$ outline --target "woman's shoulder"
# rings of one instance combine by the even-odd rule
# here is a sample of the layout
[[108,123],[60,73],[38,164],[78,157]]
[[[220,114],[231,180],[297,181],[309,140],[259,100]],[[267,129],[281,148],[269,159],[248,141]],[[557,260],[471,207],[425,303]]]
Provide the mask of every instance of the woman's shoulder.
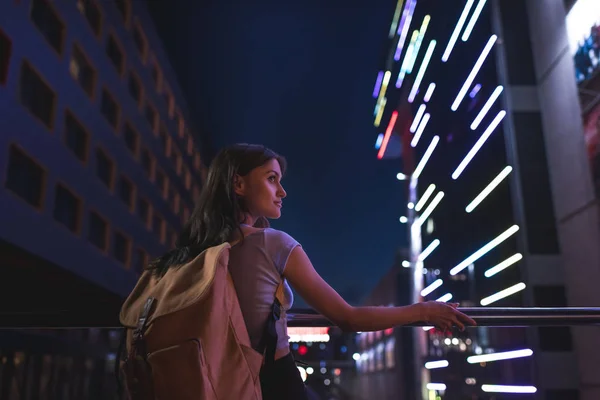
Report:
[[296,239],[294,239],[291,235],[284,231],[275,229],[270,227],[264,229],[265,236],[270,240],[274,240],[282,242],[293,242],[298,243]]

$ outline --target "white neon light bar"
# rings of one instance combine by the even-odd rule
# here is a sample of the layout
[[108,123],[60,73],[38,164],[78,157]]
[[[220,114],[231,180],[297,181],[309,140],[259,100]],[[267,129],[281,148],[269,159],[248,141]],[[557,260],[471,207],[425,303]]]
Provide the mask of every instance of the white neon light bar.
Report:
[[402,216],[399,218],[399,222],[404,224],[408,222],[408,218],[406,216]]
[[467,357],[467,362],[471,364],[475,364],[485,362],[490,362],[504,360],[526,357],[533,355],[533,351],[530,349],[523,349],[511,351],[486,354],[471,356]]
[[379,149],[381,146],[383,139],[384,136],[383,133],[380,133],[377,138],[376,141],[375,145],[375,149]]
[[497,39],[497,35],[492,35],[486,44],[483,50],[463,85],[451,107],[452,111],[456,111],[463,99],[486,58],[495,43]]
[[473,200],[467,206],[465,210],[468,213],[472,212],[501,182],[510,174],[512,170],[512,166],[506,166]]
[[443,383],[428,383],[427,385],[427,389],[429,390],[442,391],[446,390],[446,385]]
[[406,0],[405,7],[403,11],[402,17],[398,29],[397,34],[400,35],[396,51],[394,57],[394,61],[399,61],[401,55],[411,22],[413,14],[414,9],[416,4],[416,0]]
[[410,63],[415,46],[416,41],[418,37],[418,30],[414,30],[410,40],[410,42],[406,52],[405,57],[400,68],[397,79],[395,84],[396,88],[400,88],[406,75],[409,63]]
[[467,154],[456,169],[452,174],[452,177],[455,181],[460,176],[466,167],[471,161],[493,132],[506,115],[506,111],[501,110],[487,128],[478,140],[473,147]]
[[516,293],[525,289],[526,285],[522,282],[496,293],[481,300],[480,303],[482,306],[486,306]]
[[449,362],[446,360],[437,360],[439,361],[434,361],[426,362],[425,364],[425,368],[428,369],[433,369],[444,368],[449,366]]
[[398,180],[405,180],[409,177],[408,176],[402,173],[397,173],[396,178]]
[[461,38],[463,42],[466,42],[469,38],[478,19],[482,11],[484,6],[485,6],[486,0],[479,0],[479,1],[465,29]]
[[432,82],[433,83],[430,83],[426,92],[424,96],[424,101],[425,103],[429,102],[434,91],[436,87],[436,84]]
[[430,184],[417,203],[415,207],[415,211],[420,211],[426,203],[435,190],[436,186],[435,184]]
[[537,388],[533,386],[523,386],[501,385],[495,385],[485,384],[481,387],[483,392],[500,393],[537,393]]
[[513,225],[508,229],[494,239],[489,242],[463,261],[450,270],[450,275],[455,275],[459,273],[491,250],[498,245],[507,239],[519,230],[519,225]]
[[435,239],[419,254],[418,259],[419,261],[423,261],[440,245],[440,241],[439,239]]
[[401,11],[402,5],[403,0],[398,0],[397,3],[392,22],[388,36],[391,40],[393,38],[397,28]]
[[439,141],[439,137],[437,135],[433,137],[431,142],[418,164],[413,173],[412,176],[415,180],[419,177],[428,161],[436,147]]
[[484,105],[470,126],[471,130],[475,130],[479,125],[491,107],[503,91],[503,86],[499,85],[494,91]]
[[411,141],[411,147],[416,147],[428,122],[430,118],[430,114],[426,113],[423,117],[418,127],[417,131],[413,137]]
[[426,104],[422,104],[419,108],[409,129],[411,133],[415,132],[424,113],[426,108]]
[[469,12],[472,6],[473,6],[474,0],[468,0],[461,14],[444,52],[442,58],[442,62],[446,62],[448,60],[451,53],[455,45],[461,30],[465,22]]
[[407,100],[411,103],[413,102],[415,98],[424,75],[427,68],[436,45],[436,40],[431,40],[426,52],[422,61],[421,67],[420,67],[414,82],[410,93]]
[[440,279],[438,279],[432,283],[428,286],[422,290],[420,294],[424,297],[428,295],[438,288],[443,284],[443,281]]
[[522,254],[518,253],[517,253],[503,261],[495,266],[487,270],[484,274],[487,278],[491,277],[512,265],[519,261],[523,258]]
[[420,227],[423,223],[430,215],[441,201],[444,196],[444,192],[440,191],[434,198],[427,208],[425,210],[423,213],[417,220],[414,224],[414,226],[419,227]]
[[443,302],[445,303],[449,301],[453,298],[453,295],[450,293],[446,293],[446,294],[435,300],[439,302]]
[[430,15],[426,15],[423,20],[417,39],[415,43],[411,58],[406,70],[408,74],[412,73],[420,48],[430,20],[431,19]]

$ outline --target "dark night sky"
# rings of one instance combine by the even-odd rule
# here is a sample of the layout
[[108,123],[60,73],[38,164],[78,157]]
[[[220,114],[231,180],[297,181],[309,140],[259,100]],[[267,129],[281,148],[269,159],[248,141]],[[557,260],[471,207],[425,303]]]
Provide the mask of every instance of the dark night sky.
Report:
[[377,160],[374,145],[377,132],[372,124],[373,100],[371,96],[396,1],[377,1],[378,7],[352,2],[328,1],[285,2],[273,1],[247,2],[232,0],[214,5],[206,2],[180,1],[176,2],[150,1],[150,10],[184,91],[198,129],[209,134],[214,149],[235,142],[263,143],[287,157],[290,169],[283,183],[288,193],[281,219],[272,223],[275,228],[285,230],[302,243],[317,269],[330,284],[351,302],[358,302],[391,266],[396,249],[406,242],[405,227],[398,222],[405,199],[403,185],[394,178],[400,170],[400,160]]

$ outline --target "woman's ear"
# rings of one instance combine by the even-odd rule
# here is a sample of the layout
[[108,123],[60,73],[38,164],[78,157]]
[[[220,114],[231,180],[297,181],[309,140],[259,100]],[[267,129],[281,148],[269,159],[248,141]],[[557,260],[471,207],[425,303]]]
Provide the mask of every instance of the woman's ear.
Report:
[[234,189],[235,193],[239,196],[244,196],[245,192],[245,185],[244,178],[237,174],[234,177]]

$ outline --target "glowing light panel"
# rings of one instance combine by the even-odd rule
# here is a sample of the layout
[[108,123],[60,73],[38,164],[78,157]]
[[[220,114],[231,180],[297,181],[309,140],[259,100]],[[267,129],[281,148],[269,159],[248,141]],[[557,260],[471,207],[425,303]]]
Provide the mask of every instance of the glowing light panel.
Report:
[[499,85],[490,96],[470,126],[471,130],[475,130],[479,125],[493,104],[501,94],[503,90],[503,86]]
[[414,179],[418,179],[428,161],[436,147],[439,141],[439,137],[437,135],[433,137],[431,142],[418,164],[414,171],[412,176]]
[[479,0],[479,2],[476,7],[465,29],[461,38],[463,42],[466,42],[469,38],[478,19],[482,11],[484,6],[485,6],[486,0]]
[[419,108],[409,129],[411,133],[415,132],[426,108],[426,104],[422,104]]
[[432,361],[425,363],[425,368],[428,369],[433,369],[444,368],[449,366],[449,362],[446,360],[440,360],[436,361]]
[[465,210],[468,213],[472,212],[496,187],[510,174],[512,170],[512,166],[507,166],[482,190],[471,203],[468,204]]
[[379,149],[381,146],[383,140],[384,134],[382,133],[380,133],[377,138],[375,145],[375,149]]
[[415,211],[420,211],[426,203],[435,190],[436,186],[435,184],[430,184],[417,203],[415,207]]
[[466,94],[474,79],[479,71],[491,49],[495,43],[497,39],[497,35],[492,35],[486,44],[482,52],[478,58],[474,66],[463,85],[451,107],[452,111],[456,111],[461,102]]
[[399,61],[408,32],[411,23],[414,10],[416,4],[416,0],[406,0],[405,6],[400,23],[398,27],[397,35],[400,35],[394,58],[395,61]]
[[429,390],[442,391],[446,390],[446,385],[443,383],[428,383],[427,385],[427,389]]
[[522,254],[518,253],[517,253],[493,267],[484,272],[485,277],[491,277],[519,261],[523,258]]
[[392,132],[398,116],[398,112],[394,111],[391,116],[389,123],[384,136],[382,144],[377,155],[378,159],[382,159],[386,149]]
[[440,240],[439,239],[435,239],[426,247],[421,253],[418,257],[419,262],[420,261],[424,261],[440,244]]
[[425,210],[422,215],[418,218],[414,224],[414,227],[420,227],[435,209],[439,203],[440,203],[444,196],[444,192],[439,192],[434,198],[427,208]]
[[401,11],[401,8],[403,0],[398,0],[394,14],[392,22],[388,36],[391,40],[392,39],[396,31],[398,24]]
[[420,294],[424,297],[428,295],[438,288],[443,284],[443,281],[440,279],[438,279],[432,283],[428,286],[422,290]]
[[426,52],[425,55],[414,82],[410,94],[409,92],[408,100],[411,104],[415,98],[424,75],[427,68],[436,45],[436,40],[431,40]]
[[413,68],[415,63],[425,34],[431,17],[428,15],[426,15],[423,20],[421,27],[419,30],[418,36],[416,41],[414,47],[409,64],[408,64],[406,72],[409,74],[412,73]]
[[423,117],[418,127],[417,131],[413,137],[411,141],[411,147],[416,147],[425,128],[430,118],[430,114],[426,113]]
[[523,386],[501,385],[495,385],[485,384],[481,387],[483,392],[502,393],[537,393],[537,388],[533,386]]
[[486,306],[516,293],[525,289],[526,285],[522,282],[496,293],[481,300],[480,303],[482,306]]
[[379,73],[378,73],[375,85],[373,92],[373,98],[377,98],[380,90],[383,77],[384,74],[383,71],[379,71]]
[[450,293],[446,293],[446,294],[435,300],[439,302],[445,302],[443,303],[450,301],[453,297],[454,296]]
[[456,275],[464,269],[487,253],[495,247],[507,239],[514,234],[519,230],[519,225],[513,225],[508,229],[494,239],[489,242],[463,261],[450,270],[450,275]]
[[455,45],[459,35],[463,27],[469,12],[473,5],[474,0],[468,0],[461,14],[453,32],[450,38],[446,48],[442,56],[442,62],[446,62],[448,60],[451,53]]
[[426,92],[424,96],[424,101],[425,103],[429,102],[434,91],[436,87],[436,84],[434,83],[430,83]]
[[467,358],[467,362],[471,364],[475,364],[485,362],[490,362],[504,360],[526,357],[533,355],[533,351],[530,349],[521,349],[523,350],[518,350],[503,352],[471,356]]

